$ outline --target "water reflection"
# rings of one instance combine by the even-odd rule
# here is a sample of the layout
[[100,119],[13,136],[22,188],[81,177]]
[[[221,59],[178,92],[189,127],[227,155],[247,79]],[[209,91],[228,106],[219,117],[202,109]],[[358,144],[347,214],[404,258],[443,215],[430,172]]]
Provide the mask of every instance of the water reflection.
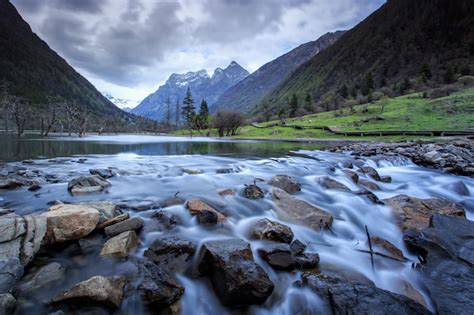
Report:
[[293,150],[312,150],[321,148],[321,144],[293,143],[253,141],[218,141],[206,138],[197,138],[193,139],[172,137],[146,136],[107,136],[103,137],[97,136],[84,139],[63,137],[56,137],[42,138],[37,135],[27,135],[19,139],[13,135],[0,135],[0,142],[1,146],[0,161],[12,161],[28,159],[60,157],[95,154],[105,154],[109,155],[123,153],[133,153],[139,155],[187,155],[194,154],[227,155],[244,157],[257,156],[284,155]]

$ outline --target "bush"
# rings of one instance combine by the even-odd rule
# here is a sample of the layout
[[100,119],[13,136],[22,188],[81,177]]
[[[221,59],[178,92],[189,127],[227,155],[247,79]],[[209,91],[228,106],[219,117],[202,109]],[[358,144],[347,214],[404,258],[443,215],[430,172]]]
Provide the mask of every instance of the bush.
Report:
[[459,78],[458,78],[457,82],[465,87],[468,86],[474,86],[474,76],[463,76]]
[[448,96],[453,93],[457,91],[458,90],[451,85],[447,85],[442,87],[428,91],[428,96],[430,99],[434,99]]
[[377,92],[372,93],[372,101],[377,101],[381,99],[384,95],[385,94],[379,91],[375,91]]
[[218,131],[219,137],[228,136],[232,136],[236,135],[238,130],[245,122],[245,117],[241,113],[234,111],[219,111],[213,120],[214,126]]

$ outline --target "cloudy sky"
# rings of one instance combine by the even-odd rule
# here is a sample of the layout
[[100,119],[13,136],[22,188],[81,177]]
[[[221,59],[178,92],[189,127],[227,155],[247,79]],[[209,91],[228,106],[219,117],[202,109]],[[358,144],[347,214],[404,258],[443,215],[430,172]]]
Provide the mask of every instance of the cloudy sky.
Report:
[[11,0],[36,33],[101,91],[109,93],[118,98],[128,99],[133,106],[164,83],[170,74],[205,69],[211,72],[217,67],[226,67],[233,59],[251,72],[267,62],[306,42],[316,39],[326,32],[351,28],[383,4],[384,0]]

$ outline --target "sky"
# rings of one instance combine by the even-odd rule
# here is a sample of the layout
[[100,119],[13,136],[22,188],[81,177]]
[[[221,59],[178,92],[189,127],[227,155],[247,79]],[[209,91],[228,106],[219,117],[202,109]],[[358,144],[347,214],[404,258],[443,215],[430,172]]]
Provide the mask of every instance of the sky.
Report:
[[218,67],[225,68],[233,59],[250,72],[301,44],[314,40],[327,32],[350,29],[382,5],[385,0],[11,0],[25,20],[29,23],[32,29],[79,72],[95,85],[100,91],[128,101],[128,106],[134,106],[164,83],[172,73],[183,73],[205,69],[211,74]]

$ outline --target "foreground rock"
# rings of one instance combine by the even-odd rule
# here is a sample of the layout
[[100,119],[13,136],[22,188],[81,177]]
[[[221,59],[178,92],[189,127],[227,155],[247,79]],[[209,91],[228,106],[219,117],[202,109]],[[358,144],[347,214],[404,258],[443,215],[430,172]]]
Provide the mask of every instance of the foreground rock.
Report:
[[126,231],[111,238],[104,244],[100,254],[101,256],[106,257],[113,258],[111,257],[123,258],[127,257],[132,250],[135,249],[138,244],[138,239],[135,231]]
[[296,261],[292,253],[288,244],[272,244],[272,245],[261,248],[258,251],[259,256],[271,266],[275,269],[281,270],[285,270],[290,271],[296,268]]
[[126,281],[124,276],[107,277],[95,276],[85,281],[78,283],[68,290],[54,297],[52,301],[53,304],[60,304],[64,303],[71,304],[75,304],[79,306],[99,306],[114,309],[118,309],[122,303],[123,291]]
[[134,262],[137,268],[138,274],[138,281],[135,285],[137,291],[140,294],[145,305],[151,309],[157,310],[155,309],[161,310],[172,305],[174,303],[184,294],[184,288],[167,269],[159,266],[153,262],[147,259],[135,259]]
[[273,201],[282,214],[295,222],[309,227],[317,231],[328,228],[332,225],[333,219],[332,215],[325,211],[310,204],[305,201],[301,200],[290,195],[281,189],[275,187],[273,190]]
[[128,219],[129,219],[129,215],[128,213],[124,213],[124,214],[119,215],[110,219],[104,221],[97,226],[98,231],[99,230],[102,230],[109,226],[119,223]]
[[31,261],[40,248],[43,243],[43,239],[46,232],[46,218],[41,215],[27,215],[22,217],[10,211],[5,210],[0,213],[0,258],[18,258],[23,266],[25,266]]
[[223,304],[230,307],[239,307],[263,303],[270,295],[273,291],[274,285],[262,268],[254,262],[252,252],[249,244],[240,239],[225,239],[227,240],[206,241],[201,248],[197,260],[197,270],[200,275],[207,275],[210,279],[217,295]]
[[216,213],[218,221],[223,221],[225,220],[225,216],[207,204],[203,201],[198,199],[191,199],[186,203],[186,207],[187,207],[191,215],[195,216],[206,215],[205,213],[208,212]]
[[465,217],[465,215],[463,207],[455,203],[435,198],[421,199],[404,195],[399,195],[382,201],[393,209],[397,223],[402,229],[402,230],[413,229],[420,231],[428,227],[432,215],[436,213],[460,217]]
[[97,175],[105,179],[113,177],[117,175],[115,171],[111,169],[90,169],[89,171],[91,175]]
[[278,242],[287,243],[291,243],[294,235],[290,227],[274,221],[264,218],[266,219],[261,219],[256,222],[252,228],[250,232],[251,238],[261,240],[263,239]]
[[32,293],[38,290],[44,289],[45,290],[50,289],[54,285],[58,284],[62,281],[65,274],[65,268],[60,264],[56,262],[52,262],[38,269],[35,273],[30,276],[26,276],[26,281],[22,281],[21,285],[18,287],[21,292]]
[[11,294],[7,293],[5,294],[0,294],[0,314],[3,315],[10,315],[14,313],[16,308],[16,304],[17,304],[16,300]]
[[86,206],[65,204],[60,204],[51,207],[44,215],[45,215],[47,223],[47,227],[45,239],[46,243],[50,244],[80,239],[94,231],[99,222],[100,216],[98,210],[94,208]]
[[301,184],[293,177],[285,175],[276,175],[270,180],[268,184],[279,188],[285,191],[290,194],[297,193],[295,192],[301,191]]
[[97,209],[100,215],[100,219],[99,223],[101,223],[101,224],[106,221],[114,218],[119,214],[121,213],[116,204],[111,202],[101,201],[97,201],[93,202],[82,202],[78,204],[90,207]]
[[387,291],[370,285],[354,282],[330,275],[306,273],[302,275],[302,284],[308,287],[321,298],[327,307],[327,311],[333,314],[404,314],[408,315],[413,314],[432,314],[421,305],[410,299],[404,296]]
[[24,271],[23,267],[20,262],[18,258],[2,258],[0,261],[0,294],[7,293],[14,293],[17,281],[22,277]]
[[190,241],[179,236],[173,235],[162,237],[155,240],[143,255],[160,266],[165,267],[172,271],[177,271],[181,272],[185,270],[196,250],[196,246]]
[[404,239],[408,246],[423,258],[420,267],[421,275],[420,280],[428,290],[431,297],[439,314],[474,314],[474,222],[461,218],[437,214],[433,214],[430,226],[421,231],[410,230],[405,233]]
[[138,217],[133,217],[135,218],[130,218],[109,226],[105,227],[104,231],[107,236],[114,236],[122,233],[128,231],[137,231],[143,228],[143,223],[142,219]]
[[101,191],[111,186],[110,182],[97,175],[93,175],[91,176],[81,176],[73,178],[68,184],[68,190],[73,194],[83,194]]

